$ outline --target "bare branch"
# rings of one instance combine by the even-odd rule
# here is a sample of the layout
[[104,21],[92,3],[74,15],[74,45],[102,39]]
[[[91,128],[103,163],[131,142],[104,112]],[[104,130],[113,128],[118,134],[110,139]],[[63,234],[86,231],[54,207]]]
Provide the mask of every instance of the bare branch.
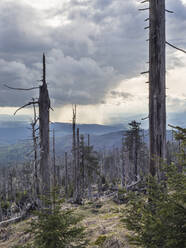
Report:
[[172,13],[173,13],[175,12],[165,9],[165,12]]
[[141,75],[149,73],[149,71],[143,71],[145,72],[141,72]]
[[142,0],[144,1],[140,2],[142,4],[150,1],[148,0]]
[[146,117],[141,119],[142,120],[150,119],[149,118],[149,116]]
[[175,49],[180,51],[184,53],[186,53],[186,50],[184,50],[180,48],[179,48],[172,44],[166,41],[166,44]]
[[137,10],[142,11],[143,11],[151,9],[149,8],[144,8],[140,9]]
[[5,84],[4,85],[4,86],[10,89],[15,90],[20,90],[27,91],[28,90],[39,89],[39,87],[25,88],[19,88],[11,87]]
[[31,105],[38,104],[38,102],[32,102],[34,101],[30,102],[17,109],[14,113],[15,116],[17,112],[26,107]]

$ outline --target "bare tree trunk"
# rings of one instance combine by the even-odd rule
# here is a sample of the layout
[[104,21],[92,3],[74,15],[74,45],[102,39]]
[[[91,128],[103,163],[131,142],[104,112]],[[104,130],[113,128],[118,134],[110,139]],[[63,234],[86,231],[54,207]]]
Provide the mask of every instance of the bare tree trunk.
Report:
[[76,104],[75,107],[73,109],[73,121],[72,125],[73,131],[73,142],[72,146],[73,158],[74,174],[74,200],[76,200],[77,188],[77,158],[76,143]]
[[3,216],[2,212],[1,201],[0,202],[0,223],[3,219]]
[[125,186],[125,149],[124,136],[122,139],[122,144],[121,157],[122,161],[121,166],[122,167],[121,170],[121,185],[123,189]]
[[[34,149],[34,200],[36,201],[38,200],[39,192],[39,186],[38,169],[38,153],[37,149],[38,149],[37,145],[37,141],[36,128],[37,120],[35,104],[33,104],[34,114],[34,119],[32,123],[31,122],[32,130],[33,147]],[[33,100],[34,102],[34,99]]]
[[68,160],[67,156],[67,152],[65,152],[65,196],[67,200],[68,196],[68,163],[67,158]]
[[56,177],[56,161],[55,146],[55,131],[53,128],[53,187],[52,191],[53,199],[53,208],[55,208],[56,200],[57,181],[55,180],[57,180]]
[[77,169],[76,173],[78,180],[76,180],[76,185],[77,183],[76,188],[77,192],[76,193],[76,201],[78,204],[81,203],[81,195],[80,188],[82,177],[80,170],[80,143],[79,132],[79,128],[77,128],[77,164],[76,162],[77,168],[75,169]]
[[88,147],[90,147],[90,135],[88,133]]
[[165,159],[166,155],[166,112],[165,73],[165,46],[166,42],[165,37],[165,0],[150,0],[150,21],[149,54],[149,60],[150,64],[149,73],[149,121],[150,143],[150,172],[153,177],[156,174],[159,167],[162,159]]
[[138,179],[138,154],[137,141],[137,137],[135,134],[134,140],[135,138],[134,147],[134,178],[136,182]]
[[56,160],[55,145],[55,130],[53,130],[53,185],[54,189],[55,189],[57,185],[56,174]]
[[46,195],[49,194],[50,190],[50,172],[49,151],[49,117],[50,101],[47,87],[46,78],[46,71],[45,56],[43,53],[43,83],[41,87],[40,85],[39,104],[39,121],[40,141],[40,163],[41,183],[42,183],[41,188],[42,194]]
[[[91,181],[91,177],[90,173],[91,175],[90,168],[87,167],[86,170],[87,168],[87,173],[88,187],[88,199],[90,199],[91,201],[92,197],[92,188]],[[90,153],[90,136],[88,133],[88,157]]]
[[81,184],[82,190],[82,197],[84,197],[85,193],[85,163],[84,158],[85,154],[83,153],[85,153],[84,148],[84,137],[85,136],[81,135],[81,162],[82,176],[82,186]]
[[125,165],[125,186],[130,183],[131,183],[130,172],[130,162],[129,155],[129,151],[125,151],[124,153]]

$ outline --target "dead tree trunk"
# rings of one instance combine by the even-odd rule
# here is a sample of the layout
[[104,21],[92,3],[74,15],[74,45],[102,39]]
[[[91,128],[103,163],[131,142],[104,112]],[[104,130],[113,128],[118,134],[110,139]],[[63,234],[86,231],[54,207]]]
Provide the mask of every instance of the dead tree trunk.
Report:
[[54,190],[55,190],[57,186],[56,171],[56,159],[55,144],[55,130],[53,130],[53,184]]
[[81,186],[82,190],[81,195],[82,193],[82,197],[84,197],[85,193],[85,163],[84,158],[85,154],[84,147],[84,137],[82,134],[80,137],[81,142],[80,140],[80,149],[81,163],[82,177],[82,181],[81,185],[82,184]]
[[66,200],[68,197],[68,163],[67,156],[67,152],[65,152],[65,194]]
[[88,147],[90,147],[90,135],[88,133]]
[[125,152],[125,147],[124,136],[122,139],[121,157],[122,162],[121,165],[121,187],[124,188],[125,186],[125,156],[124,158]]
[[73,109],[73,118],[72,122],[73,121],[72,125],[73,133],[73,139],[72,150],[73,156],[74,176],[74,200],[76,200],[77,188],[77,157],[76,142],[76,104],[75,107]]
[[50,101],[47,87],[46,78],[46,71],[45,56],[43,53],[43,78],[42,82],[43,82],[42,86],[40,86],[39,99],[39,121],[40,141],[40,163],[41,183],[41,188],[42,194],[46,195],[49,194],[50,190],[50,172],[49,151],[49,117]]
[[150,0],[150,15],[149,19],[150,23],[149,51],[149,60],[150,64],[149,73],[149,121],[150,143],[150,172],[153,177],[156,174],[159,167],[162,159],[164,160],[166,156],[166,105],[165,68],[165,47],[166,43],[165,36],[165,0]]
[[3,215],[1,205],[1,200],[0,203],[0,223],[2,221],[3,217]]
[[80,189],[82,177],[80,169],[80,141],[79,132],[79,128],[77,128],[77,158],[76,167],[77,165],[76,170],[76,174],[78,179],[76,181],[76,203],[80,204],[82,200],[81,197],[81,189]]
[[[34,119],[32,123],[31,122],[32,130],[32,138],[33,142],[34,156],[34,180],[33,178],[34,182],[34,200],[36,201],[38,200],[39,192],[39,186],[38,169],[38,147],[37,142],[36,127],[38,119],[36,113],[35,103],[34,105],[33,103],[34,115]],[[34,99],[33,100],[34,102]]]

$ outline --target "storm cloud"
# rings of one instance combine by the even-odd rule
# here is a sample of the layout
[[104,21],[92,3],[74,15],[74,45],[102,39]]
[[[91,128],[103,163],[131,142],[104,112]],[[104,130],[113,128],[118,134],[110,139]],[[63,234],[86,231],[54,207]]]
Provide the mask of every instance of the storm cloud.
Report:
[[[144,29],[145,24],[144,20],[148,13],[138,11],[139,6],[136,0],[114,0],[110,1],[106,0],[81,0],[62,1],[61,5],[51,9],[41,10],[32,7],[22,1],[10,1],[2,0],[0,3],[0,76],[0,106],[19,106],[30,100],[31,97],[37,97],[37,90],[33,92],[17,92],[9,90],[2,85],[5,83],[14,87],[30,87],[39,85],[39,80],[41,79],[42,67],[41,60],[43,51],[46,53],[47,69],[47,77],[50,94],[54,106],[62,106],[73,103],[83,105],[103,103],[106,95],[110,92],[114,92],[115,88],[119,85],[121,81],[130,78],[135,77],[145,70],[145,63],[148,57],[148,45],[145,41],[149,35]],[[186,35],[184,31],[186,23],[186,8],[180,1],[168,0],[167,8],[175,11],[175,15],[167,16],[167,39],[175,44],[185,48]],[[168,52],[170,59],[169,63],[172,68],[179,63],[178,59],[173,56],[174,52],[171,48]],[[121,93],[118,97],[128,98],[126,91]],[[51,22],[57,19],[57,24]]]

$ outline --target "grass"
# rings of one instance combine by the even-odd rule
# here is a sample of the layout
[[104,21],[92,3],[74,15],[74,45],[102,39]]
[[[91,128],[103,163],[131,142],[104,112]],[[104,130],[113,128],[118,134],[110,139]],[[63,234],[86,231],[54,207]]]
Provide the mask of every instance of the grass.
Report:
[[[124,248],[132,248],[127,241],[127,236],[129,233],[129,231],[125,229],[122,223],[120,222],[122,210],[124,209],[124,205],[118,205],[110,200],[102,200],[102,202],[98,201],[93,203],[88,203],[82,206],[76,207],[76,208],[67,204],[65,207],[69,208],[74,208],[75,212],[79,215],[83,216],[83,220],[79,223],[86,227],[86,235],[89,240],[89,244],[86,248],[91,248],[102,247],[104,241],[108,239],[113,237],[118,240],[122,243]],[[16,245],[24,243],[30,238],[25,230],[28,228],[28,224],[30,220],[27,220],[22,222],[18,223],[6,228],[8,233],[8,228],[10,233],[8,240],[4,241],[0,240],[0,248],[11,248]],[[2,227],[0,231],[1,232]]]

